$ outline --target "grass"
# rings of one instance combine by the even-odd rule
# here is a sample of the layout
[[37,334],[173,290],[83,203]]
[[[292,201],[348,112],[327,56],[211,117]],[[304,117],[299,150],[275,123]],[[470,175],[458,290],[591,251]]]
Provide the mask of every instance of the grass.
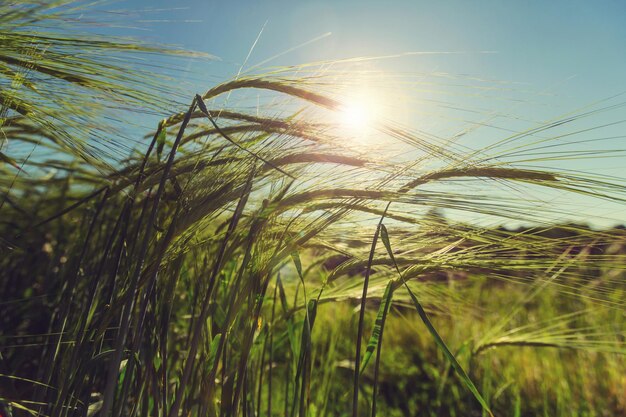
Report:
[[[618,415],[626,409],[620,394],[624,391],[624,233],[619,230],[594,230],[575,224],[555,226],[549,220],[562,209],[528,197],[543,189],[592,200],[603,199],[623,204],[625,187],[621,180],[551,167],[532,167],[504,156],[551,142],[550,131],[589,116],[583,112],[498,140],[499,147],[510,143],[509,151],[487,146],[478,152],[455,143],[428,138],[387,120],[372,121],[372,131],[390,152],[367,151],[331,117],[341,109],[341,96],[332,92],[342,80],[307,75],[308,66],[255,76],[249,75],[213,87],[202,95],[190,95],[187,111],[167,115],[160,80],[142,72],[134,79],[123,66],[94,71],[108,53],[154,53],[172,50],[70,37],[34,35],[31,29],[59,19],[71,4],[60,3],[61,11],[37,4],[3,15],[3,33],[16,42],[3,44],[0,59],[24,78],[17,86],[14,73],[4,72],[3,85],[14,83],[12,99],[3,101],[3,131],[12,147],[2,150],[0,181],[2,195],[0,281],[2,291],[0,397],[6,414],[59,416],[158,416],[490,415]],[[95,108],[75,109],[112,86],[121,87],[109,106],[122,101],[140,111],[158,111],[162,120],[147,141],[139,141],[129,157],[116,157],[117,138],[108,144],[112,152],[99,152],[101,144],[86,141],[81,123]],[[505,221],[522,220],[535,226],[514,231],[448,219],[437,213],[445,208]],[[224,95],[251,91],[269,94],[254,115],[242,107],[221,108],[217,100]],[[45,51],[29,66],[6,60],[33,50]],[[106,103],[95,118],[100,133],[108,130]],[[61,48],[94,50],[87,62]],[[48,84],[60,88],[50,97],[31,96]],[[36,148],[25,153],[13,143]],[[394,154],[399,145],[410,158]],[[282,111],[277,113],[270,100],[280,103]],[[53,149],[40,154],[39,146]]]

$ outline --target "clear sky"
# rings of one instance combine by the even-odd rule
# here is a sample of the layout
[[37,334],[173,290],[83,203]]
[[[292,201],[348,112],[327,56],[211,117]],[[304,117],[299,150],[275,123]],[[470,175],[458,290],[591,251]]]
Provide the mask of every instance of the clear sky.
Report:
[[626,1],[483,1],[370,1],[364,0],[330,1],[236,1],[186,0],[169,1],[157,0],[128,0],[114,3],[115,7],[130,9],[172,9],[167,11],[138,13],[137,20],[170,20],[169,22],[148,24],[149,31],[136,31],[136,35],[211,53],[221,58],[227,65],[215,67],[215,75],[233,75],[242,63],[262,27],[267,23],[248,63],[253,64],[330,32],[330,36],[278,59],[271,64],[290,64],[365,55],[385,55],[410,51],[495,51],[489,55],[470,55],[422,58],[423,66],[449,67],[457,73],[480,74],[485,77],[526,82],[540,89],[550,87],[572,76],[579,79],[566,86],[584,101],[609,95],[626,88]]
[[[261,34],[245,66],[249,67],[310,41],[317,40],[264,64],[267,65],[293,65],[322,60],[434,51],[456,53],[452,54],[416,55],[382,62],[378,68],[405,73],[438,72],[457,75],[466,80],[474,77],[510,83],[515,87],[508,91],[491,93],[492,106],[499,106],[497,94],[507,96],[506,110],[531,123],[539,123],[626,91],[626,1],[465,1],[366,1],[362,0],[334,1],[293,1],[125,0],[106,7],[138,11],[127,16],[143,30],[120,29],[115,32],[213,54],[221,59],[192,68],[194,84],[199,92],[237,74],[262,29]],[[626,155],[616,153],[616,157],[599,160],[581,160],[567,167],[626,178]],[[589,127],[626,119],[624,106],[602,113],[577,128]],[[618,138],[598,143],[594,148],[626,150],[626,139]],[[626,124],[619,124],[588,138],[626,135]],[[609,204],[602,214],[622,221],[626,220],[625,209]],[[466,108],[485,105],[461,95],[445,99]],[[626,101],[624,95],[608,102],[615,105]],[[454,132],[440,129],[436,133],[444,136]],[[590,215],[600,213],[596,208],[590,208]],[[530,126],[510,126],[513,130]],[[496,131],[484,135],[504,134]],[[500,126],[508,122],[502,118]]]

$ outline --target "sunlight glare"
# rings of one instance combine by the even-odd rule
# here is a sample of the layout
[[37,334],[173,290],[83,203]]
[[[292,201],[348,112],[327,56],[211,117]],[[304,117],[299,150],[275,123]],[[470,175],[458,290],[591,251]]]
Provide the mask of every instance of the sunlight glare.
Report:
[[368,113],[368,109],[364,106],[358,103],[351,103],[342,107],[342,116],[341,116],[343,124],[347,127],[354,128],[359,128],[365,126],[368,122],[369,117]]
[[342,126],[354,132],[362,133],[372,127],[377,117],[377,107],[372,97],[365,94],[360,94],[341,101],[344,102],[339,110],[339,120]]

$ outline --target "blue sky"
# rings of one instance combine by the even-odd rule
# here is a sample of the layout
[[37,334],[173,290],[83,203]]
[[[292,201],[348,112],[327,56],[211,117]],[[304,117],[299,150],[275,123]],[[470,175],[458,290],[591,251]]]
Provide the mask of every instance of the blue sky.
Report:
[[[265,65],[295,65],[308,62],[364,56],[390,55],[416,51],[455,52],[451,54],[419,55],[381,61],[376,69],[407,73],[439,72],[458,75],[461,80],[475,77],[511,83],[513,91],[491,93],[492,104],[459,95],[448,99],[465,108],[488,106],[500,109],[497,94],[506,97],[505,110],[525,120],[539,123],[626,91],[626,1],[620,1],[258,1],[225,1],[191,0],[167,1],[128,0],[114,3],[114,8],[141,11],[127,14],[142,30],[116,29],[114,33],[135,36],[162,43],[169,43],[215,55],[220,61],[190,65],[189,79],[196,91],[203,91],[213,85],[236,75],[262,29],[262,32],[245,66],[249,67],[317,38],[321,39],[283,55]],[[564,167],[626,178],[626,155],[617,158],[580,160]],[[571,129],[585,128],[626,119],[626,110],[622,107],[615,110],[601,113]],[[622,207],[602,203],[603,211],[597,206],[589,208],[589,217],[598,214],[621,221],[626,221],[626,213]],[[588,138],[625,135],[626,123],[607,128]],[[626,138],[593,144],[594,149],[626,149]],[[497,120],[501,127],[510,122],[513,130],[527,127],[515,120]],[[502,136],[502,131],[483,129],[481,138]],[[443,127],[432,133],[445,136],[454,132]],[[625,95],[608,102],[614,104],[626,101]]]
[[[171,1],[128,0],[115,3],[116,7],[131,9],[172,9],[167,11],[139,13],[138,20],[172,20],[168,22],[145,25],[150,31],[136,31],[136,35],[214,54],[224,60],[224,65],[216,65],[210,70],[219,76],[233,75],[243,61],[262,27],[266,26],[249,62],[253,64],[324,34],[331,33],[327,38],[278,59],[271,64],[281,65],[365,55],[383,55],[413,51],[464,51],[467,55],[425,58],[421,61],[442,67],[450,66],[457,72],[479,74],[488,77],[531,83],[539,88],[550,86],[574,75],[579,80],[568,87],[584,100],[606,96],[626,87],[626,1],[616,1],[322,1],[239,1],[177,0],[174,9]],[[495,51],[490,55],[471,54],[478,51]]]

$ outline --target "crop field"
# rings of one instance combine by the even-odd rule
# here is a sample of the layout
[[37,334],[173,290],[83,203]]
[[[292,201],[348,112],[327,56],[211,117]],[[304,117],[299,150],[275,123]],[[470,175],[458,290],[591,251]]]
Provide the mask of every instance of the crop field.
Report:
[[[534,123],[516,115],[516,102],[497,116],[481,107],[486,102],[498,108],[517,86],[463,74],[386,72],[370,69],[371,61],[402,59],[398,56],[348,58],[281,66],[257,65],[217,82],[203,82],[200,90],[179,81],[186,62],[202,65],[214,58],[207,54],[115,35],[97,35],[98,23],[112,25],[85,2],[0,2],[0,416],[120,417],[473,416],[626,417],[626,216],[626,178],[623,171],[602,171],[602,164],[626,164],[625,103],[622,91]],[[407,121],[417,99],[406,91],[422,92],[423,128]],[[436,113],[441,103],[425,98],[432,88],[448,93],[446,115]],[[466,111],[470,99],[480,103]]]

